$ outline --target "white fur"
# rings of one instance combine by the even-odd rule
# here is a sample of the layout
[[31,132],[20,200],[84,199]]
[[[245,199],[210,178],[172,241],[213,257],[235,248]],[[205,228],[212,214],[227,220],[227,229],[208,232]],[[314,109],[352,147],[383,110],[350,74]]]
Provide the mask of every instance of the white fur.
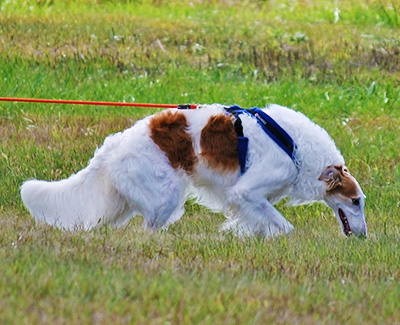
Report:
[[272,205],[287,196],[292,204],[300,204],[323,200],[326,189],[325,183],[317,179],[327,166],[344,164],[344,159],[327,133],[301,113],[278,105],[272,105],[264,110],[283,127],[297,145],[296,164],[271,139],[259,126],[254,118],[245,114],[241,116],[245,136],[249,138],[247,170],[242,176],[238,170],[234,172],[223,172],[210,168],[205,160],[201,159],[200,137],[201,131],[212,115],[225,114],[222,105],[203,105],[198,110],[179,110],[187,117],[195,151],[199,159],[193,175],[189,176],[182,170],[174,170],[165,154],[151,139],[148,126],[151,116],[139,121],[132,127],[122,132],[107,137],[103,145],[98,149],[86,168],[64,180],[50,182],[34,180],[26,181],[21,188],[21,196],[25,205],[36,220],[45,222],[63,229],[89,229],[102,224],[122,225],[138,214],[144,216],[144,225],[151,229],[163,228],[180,219],[184,212],[184,203],[189,195],[194,196],[203,204],[215,211],[222,211],[228,218],[222,227],[244,235],[258,234],[270,236],[291,231],[294,227]]

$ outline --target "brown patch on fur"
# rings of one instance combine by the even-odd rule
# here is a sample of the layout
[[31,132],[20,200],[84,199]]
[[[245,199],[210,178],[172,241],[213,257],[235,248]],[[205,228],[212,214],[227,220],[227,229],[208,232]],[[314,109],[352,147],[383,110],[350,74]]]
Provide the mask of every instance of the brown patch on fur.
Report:
[[166,111],[154,116],[150,121],[151,138],[167,156],[173,168],[176,169],[181,168],[188,173],[192,173],[197,160],[192,143],[191,135],[187,131],[188,123],[184,114],[176,112]]
[[219,169],[226,171],[234,171],[239,168],[238,154],[237,149],[237,136],[230,116],[223,115],[211,116],[201,133],[200,143],[202,151],[201,156],[206,160],[212,168]]
[[339,193],[346,197],[351,198],[357,198],[359,195],[358,187],[354,179],[350,173],[345,166],[338,165],[336,166],[329,166],[321,175],[319,179],[325,181],[328,187],[327,192],[330,194],[335,194]]

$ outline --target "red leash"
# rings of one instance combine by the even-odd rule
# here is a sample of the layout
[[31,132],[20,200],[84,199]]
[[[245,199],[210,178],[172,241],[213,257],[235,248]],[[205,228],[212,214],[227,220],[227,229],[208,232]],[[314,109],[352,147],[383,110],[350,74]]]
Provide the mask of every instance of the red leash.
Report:
[[91,101],[69,100],[64,100],[42,99],[16,98],[0,97],[0,101],[21,102],[29,102],[44,103],[67,104],[90,105],[116,106],[144,107],[163,108],[171,108],[192,109],[196,109],[198,105],[192,104],[175,105],[173,104],[155,104],[133,103],[106,102],[100,101]]

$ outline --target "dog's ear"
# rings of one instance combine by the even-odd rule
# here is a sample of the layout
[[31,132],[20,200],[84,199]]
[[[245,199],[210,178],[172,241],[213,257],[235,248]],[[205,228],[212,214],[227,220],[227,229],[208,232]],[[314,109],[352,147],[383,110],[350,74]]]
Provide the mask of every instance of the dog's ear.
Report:
[[326,182],[327,186],[327,191],[331,191],[338,187],[342,185],[341,168],[342,170],[341,166],[328,166],[322,173],[318,179],[319,180]]

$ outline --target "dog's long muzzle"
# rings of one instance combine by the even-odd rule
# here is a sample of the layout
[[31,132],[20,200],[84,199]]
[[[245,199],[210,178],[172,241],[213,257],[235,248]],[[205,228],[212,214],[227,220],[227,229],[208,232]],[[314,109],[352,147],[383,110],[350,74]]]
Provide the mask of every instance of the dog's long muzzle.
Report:
[[348,237],[352,235],[353,235],[361,237],[367,237],[367,229],[364,215],[360,216],[348,216],[340,207],[337,211],[338,218],[341,224],[341,227],[344,235]]

